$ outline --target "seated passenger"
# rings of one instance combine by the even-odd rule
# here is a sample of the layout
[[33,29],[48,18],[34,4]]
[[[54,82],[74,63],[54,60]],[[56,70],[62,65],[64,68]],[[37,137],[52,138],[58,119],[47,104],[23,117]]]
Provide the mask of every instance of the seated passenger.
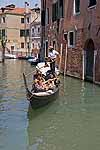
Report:
[[38,92],[46,91],[44,87],[44,85],[42,81],[40,80],[36,80],[35,83],[35,90],[33,91]]
[[[43,82],[45,81],[44,77],[42,76],[42,73],[39,70],[36,70],[36,73],[35,73],[33,78],[32,90],[31,91],[36,91],[37,88],[36,87],[38,86],[38,84],[40,85],[40,82],[42,83]],[[39,83],[37,84],[37,83]],[[39,82],[38,81],[39,81]],[[41,87],[40,88],[41,88]]]
[[41,76],[41,72],[38,70],[36,70],[36,72],[33,76],[33,80],[34,80],[39,76]]
[[58,77],[56,77],[54,81],[54,83],[56,86],[57,88],[60,83],[60,81]]
[[51,89],[51,90],[55,88],[55,85],[53,80],[49,80],[48,85],[49,85],[49,89]]

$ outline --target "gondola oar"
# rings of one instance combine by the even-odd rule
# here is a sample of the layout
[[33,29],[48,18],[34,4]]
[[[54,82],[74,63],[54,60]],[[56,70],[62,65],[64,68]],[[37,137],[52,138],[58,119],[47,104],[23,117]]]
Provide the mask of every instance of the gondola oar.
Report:
[[23,74],[24,83],[26,91],[26,92],[28,96],[28,98],[31,94],[31,93],[28,88],[26,80],[26,77],[24,73]]

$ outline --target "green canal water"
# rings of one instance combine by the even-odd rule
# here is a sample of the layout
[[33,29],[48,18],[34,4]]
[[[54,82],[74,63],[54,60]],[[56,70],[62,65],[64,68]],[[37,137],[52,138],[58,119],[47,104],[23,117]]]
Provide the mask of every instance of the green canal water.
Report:
[[[32,110],[29,103],[26,99],[24,86],[22,76],[23,71],[27,74],[35,69],[26,61],[14,60],[6,60],[5,64],[0,64],[0,150],[100,150],[100,87],[89,83],[83,82],[79,80],[68,77],[64,79],[61,75],[61,85],[60,89],[59,98],[51,104],[47,106],[37,110]],[[28,78],[30,86],[31,85],[32,79],[30,75]]]

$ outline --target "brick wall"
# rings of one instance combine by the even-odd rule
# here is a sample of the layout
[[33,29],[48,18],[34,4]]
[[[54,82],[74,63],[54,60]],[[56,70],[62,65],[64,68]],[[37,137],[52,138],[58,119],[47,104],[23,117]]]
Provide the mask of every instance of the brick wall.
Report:
[[53,0],[52,1],[48,0],[46,0],[46,8],[48,8],[50,9],[49,16],[49,24],[45,26],[45,40],[46,38],[49,42],[49,44],[52,44],[52,41],[55,40],[57,44],[57,49],[60,53],[60,47],[61,43],[63,43],[63,47],[62,60],[61,68],[62,72],[64,71],[64,67],[66,54],[66,45],[67,41],[65,41],[63,36],[64,34],[65,33],[69,31],[74,30],[76,34],[75,45],[75,47],[73,48],[68,48],[67,61],[67,66],[66,73],[68,74],[79,78],[82,79],[83,71],[83,51],[85,51],[85,46],[88,39],[92,39],[92,40],[94,44],[94,51],[96,60],[95,61],[95,65],[93,69],[94,83],[95,81],[100,82],[100,58],[100,1],[97,1],[97,2],[96,6],[89,8],[88,7],[88,1],[86,0],[80,0],[80,14],[76,15],[73,14],[73,0],[64,0],[64,18],[61,18],[59,22],[59,32],[57,32],[57,22],[56,20],[53,24],[52,21],[52,6]]

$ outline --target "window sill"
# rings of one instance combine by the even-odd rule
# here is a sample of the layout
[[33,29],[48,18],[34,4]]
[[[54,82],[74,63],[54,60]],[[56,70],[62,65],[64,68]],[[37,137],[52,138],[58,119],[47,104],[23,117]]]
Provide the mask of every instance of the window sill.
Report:
[[68,45],[68,48],[73,48],[74,50],[75,46],[76,45]]
[[88,10],[93,9],[97,8],[96,7],[96,5],[92,5],[94,6],[88,6]]
[[80,12],[76,12],[78,13],[74,13],[74,16],[79,16],[80,14]]

